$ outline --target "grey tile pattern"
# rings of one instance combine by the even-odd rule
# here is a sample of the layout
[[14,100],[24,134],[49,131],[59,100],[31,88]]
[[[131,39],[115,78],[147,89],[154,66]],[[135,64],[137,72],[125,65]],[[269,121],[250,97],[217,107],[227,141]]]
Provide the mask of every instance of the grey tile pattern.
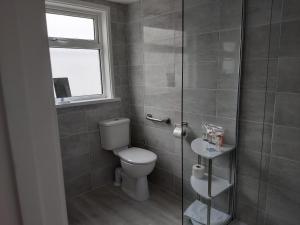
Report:
[[119,187],[105,186],[106,187],[99,188],[72,199],[67,202],[69,218],[69,225],[77,225],[81,224],[88,225],[100,224],[111,225],[119,224],[126,225],[154,224],[165,225],[177,225],[181,224],[181,199],[174,195],[163,191],[158,188],[153,186],[150,191],[151,195],[147,201],[139,202],[130,198],[124,193],[123,193]]
[[67,199],[97,187],[111,183],[113,178],[113,170],[119,164],[119,160],[111,152],[107,152],[101,149],[100,140],[100,136],[98,126],[99,121],[121,116],[125,117],[129,117],[128,90],[128,61],[126,44],[127,40],[127,6],[102,0],[86,0],[95,3],[103,4],[110,7],[112,40],[114,71],[114,82],[116,95],[121,98],[121,102],[117,102],[73,107],[57,110],[58,116],[58,122],[61,142],[65,187]]
[[[181,56],[181,45],[180,41],[177,37],[181,35],[181,7],[180,0],[167,0],[163,1],[153,0],[142,0],[128,5],[128,13],[129,22],[128,27],[128,51],[129,67],[128,74],[130,86],[129,93],[131,128],[131,143],[136,146],[145,148],[155,152],[158,156],[158,161],[155,169],[149,178],[150,181],[174,193],[181,194],[180,185],[181,168],[177,166],[179,159],[179,147],[180,143],[175,141],[172,135],[173,124],[180,121],[179,112],[181,108],[181,79],[175,69],[175,60]],[[145,119],[147,113],[152,113],[153,116],[163,118],[170,117],[172,121],[172,125],[166,125],[156,124]],[[134,46],[141,46],[136,53]]]
[[[299,130],[300,122],[299,87],[300,83],[299,76],[299,42],[298,38],[299,28],[299,13],[300,5],[298,1],[289,0],[259,1],[247,1],[247,27],[245,39],[246,45],[246,55],[244,55],[244,61],[242,77],[240,130],[239,145],[239,182],[238,195],[240,195],[237,215],[240,220],[248,224],[259,225],[275,225],[284,224],[295,225],[299,223],[299,187],[300,183],[299,174]],[[254,181],[245,186],[244,179]]]
[[[63,122],[59,121],[60,128],[61,142],[65,186],[68,198],[71,197],[75,194],[76,195],[89,190],[98,186],[104,185],[112,182],[114,172],[106,173],[108,171],[112,171],[119,163],[119,159],[110,152],[103,150],[100,143],[100,135],[98,127],[98,123],[102,120],[123,116],[129,116],[123,113],[122,108],[128,106],[122,104],[122,102],[115,102],[113,103],[99,104],[97,105],[81,107],[75,107],[65,110],[58,109],[58,113]],[[82,182],[89,182],[85,184]]]
[[300,86],[299,88],[300,78],[300,59],[298,58],[280,58],[278,62],[278,91],[283,92],[300,92]]
[[[183,140],[183,177],[187,184],[183,186],[184,197],[194,195],[188,186],[192,165],[197,162],[197,156],[191,151],[190,146],[192,140],[203,135],[201,126],[203,122],[213,123],[225,127],[225,142],[229,144],[236,144],[236,119],[237,111],[239,75],[241,40],[241,5],[242,1],[237,0],[223,1],[214,0],[210,1],[205,0],[197,1],[190,0],[184,2],[184,22],[183,88],[183,121],[189,122],[189,134],[188,138]],[[225,157],[214,161],[213,166],[214,174],[221,177],[228,178],[229,170],[228,164],[229,158]],[[215,205],[221,208],[225,208],[228,199],[226,195],[219,198],[214,201]]]

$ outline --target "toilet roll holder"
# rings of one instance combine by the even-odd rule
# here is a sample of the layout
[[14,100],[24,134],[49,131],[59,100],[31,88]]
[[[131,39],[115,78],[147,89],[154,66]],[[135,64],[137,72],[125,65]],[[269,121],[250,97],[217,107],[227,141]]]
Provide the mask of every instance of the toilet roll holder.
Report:
[[179,135],[180,136],[185,137],[187,134],[187,129],[186,129],[188,126],[188,122],[184,122],[180,123],[174,124],[175,128],[174,127],[173,135],[176,137],[178,137],[178,133]]

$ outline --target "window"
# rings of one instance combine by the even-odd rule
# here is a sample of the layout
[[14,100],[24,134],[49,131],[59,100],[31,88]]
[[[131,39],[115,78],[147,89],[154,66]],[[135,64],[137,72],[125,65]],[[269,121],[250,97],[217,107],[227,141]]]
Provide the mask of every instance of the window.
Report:
[[112,87],[112,76],[110,52],[109,15],[109,8],[87,3],[77,3],[48,1],[46,4],[46,18],[50,52],[50,56],[54,89],[57,104],[75,101],[80,101],[104,98],[113,98]]

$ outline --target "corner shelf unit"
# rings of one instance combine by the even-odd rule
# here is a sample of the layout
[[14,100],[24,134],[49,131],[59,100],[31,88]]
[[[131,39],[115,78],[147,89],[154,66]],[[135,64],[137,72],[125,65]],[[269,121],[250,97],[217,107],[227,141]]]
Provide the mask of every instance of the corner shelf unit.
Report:
[[[192,224],[195,225],[203,225],[203,224],[207,225],[207,212],[208,208],[206,204],[204,204],[198,200],[195,200],[187,209],[184,214],[186,217],[190,218]],[[211,221],[211,225],[218,225],[223,224],[226,222],[230,221],[231,217],[230,215],[213,208],[211,208],[211,217],[212,217]]]
[[232,178],[232,158],[233,154],[231,154],[230,161],[230,176],[229,180],[212,175],[212,160],[223,155],[227,153],[232,153],[236,146],[230,145],[226,145],[219,147],[205,141],[201,138],[196,138],[198,139],[193,140],[191,144],[192,151],[199,155],[198,156],[208,160],[208,172],[201,179],[191,176],[190,181],[192,187],[195,192],[201,197],[207,200],[207,205],[202,203],[198,200],[194,201],[187,209],[185,212],[185,216],[189,217],[193,225],[223,225],[228,223],[231,219],[231,215],[222,212],[216,209],[212,208],[211,204],[211,200],[232,187],[233,187]]
[[191,176],[190,180],[192,188],[202,197],[208,200],[209,200],[217,196],[231,187],[234,184],[230,184],[228,180],[214,176],[212,176],[211,183],[211,196],[208,195],[208,174],[205,174],[204,178],[200,179],[197,178],[193,176]]

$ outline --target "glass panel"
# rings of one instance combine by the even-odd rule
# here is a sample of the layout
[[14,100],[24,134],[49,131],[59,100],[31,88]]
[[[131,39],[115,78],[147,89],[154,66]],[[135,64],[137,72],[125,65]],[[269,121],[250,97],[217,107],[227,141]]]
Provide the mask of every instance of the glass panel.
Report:
[[94,40],[95,38],[94,25],[94,20],[90,18],[77,17],[48,13],[46,13],[47,26],[48,32],[48,36],[51,37],[77,39]]
[[182,121],[188,122],[189,130],[188,136],[182,139],[183,175],[183,209],[185,213],[184,220],[186,224],[226,224],[233,214],[233,202],[234,194],[233,186],[235,174],[234,162],[235,156],[237,112],[238,97],[241,39],[242,15],[242,0],[196,1],[184,0],[183,65]]
[[[55,48],[50,48],[50,54],[52,70],[53,78],[69,78],[67,79],[58,79],[60,85],[65,85],[66,89],[64,94],[68,95],[68,82],[70,88],[71,96],[93,95],[98,94],[102,94],[101,75],[100,64],[99,59],[100,59],[98,50],[75,49]],[[57,80],[54,81],[56,84]]]

